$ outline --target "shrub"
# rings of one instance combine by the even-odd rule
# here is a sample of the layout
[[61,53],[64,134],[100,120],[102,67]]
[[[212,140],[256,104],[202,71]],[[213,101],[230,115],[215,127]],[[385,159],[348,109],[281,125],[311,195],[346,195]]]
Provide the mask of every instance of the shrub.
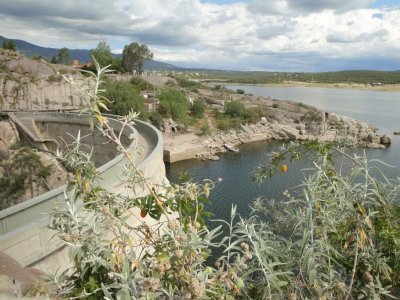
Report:
[[230,101],[232,102],[228,102],[225,107],[224,114],[232,118],[240,117],[239,118],[246,116],[245,115],[245,109],[243,105],[240,101]]
[[149,119],[152,124],[157,128],[160,129],[163,121],[162,117],[158,112],[154,111],[149,114]]
[[245,94],[245,91],[242,89],[238,89],[237,88],[236,93],[241,94]]
[[131,78],[130,83],[135,86],[141,91],[146,90],[151,90],[153,89],[153,85],[147,81],[142,78],[135,76]]
[[211,129],[209,125],[207,124],[205,124],[201,126],[200,129],[200,136],[204,136],[212,134],[211,133]]
[[[52,213],[49,227],[57,232],[58,238],[67,245],[71,266],[68,270],[54,277],[54,283],[58,288],[56,298],[119,299],[170,299],[231,298],[238,294],[243,285],[242,280],[236,274],[240,262],[247,261],[239,259],[238,252],[234,251],[226,257],[230,262],[216,269],[205,264],[211,253],[211,248],[224,246],[212,241],[222,226],[209,231],[204,224],[204,203],[215,183],[206,179],[201,185],[190,181],[177,185],[163,186],[162,193],[155,190],[137,167],[131,152],[124,149],[118,137],[97,108],[104,102],[103,96],[95,93],[91,95],[91,117],[97,120],[99,130],[114,143],[127,160],[125,173],[129,174],[129,184],[138,185],[149,194],[139,198],[112,193],[96,185],[98,172],[90,158],[90,154],[82,152],[79,137],[69,147],[69,152],[65,153],[57,152],[57,158],[66,164],[73,174],[67,186],[65,202]],[[133,208],[138,209],[138,226],[128,221],[135,212]],[[124,123],[130,123],[137,115],[131,114],[123,118]],[[149,225],[143,218],[156,218],[156,226]],[[226,242],[229,248],[234,248],[234,244]],[[99,74],[96,78],[97,85],[101,79]]]
[[176,87],[177,85],[178,84],[174,81],[176,80],[170,79],[168,79],[165,83],[166,86],[171,87]]
[[144,101],[143,97],[139,93],[138,89],[128,82],[113,80],[108,80],[103,83],[102,88],[106,89],[104,96],[112,102],[107,104],[108,109],[110,109],[110,113],[120,115],[126,115],[131,111],[140,112],[142,115],[145,111],[144,106]]
[[206,106],[203,101],[199,100],[195,100],[190,108],[191,114],[196,118],[202,118],[204,115],[205,110]]
[[176,81],[177,81],[179,86],[185,88],[196,88],[201,87],[201,83],[181,77],[175,76],[177,77],[174,77]]
[[273,103],[272,106],[274,108],[278,108],[279,106],[279,104],[275,103]]
[[160,106],[159,111],[162,115],[171,117],[175,120],[180,122],[184,122],[187,116],[188,111],[189,107],[189,103],[184,93],[180,91],[173,89],[166,89],[161,92],[159,96]]
[[[306,179],[298,194],[284,193],[284,199],[279,203],[258,199],[251,204],[254,216],[238,225],[236,238],[238,242],[248,242],[254,259],[249,262],[248,277],[244,277],[247,296],[253,299],[258,299],[285,295],[293,299],[383,299],[394,291],[393,287],[399,286],[400,282],[400,251],[400,225],[398,221],[400,214],[400,208],[397,202],[400,195],[400,185],[398,181],[374,178],[366,157],[350,156],[342,149],[330,144],[321,144],[315,141],[304,143],[304,148],[313,153],[312,157],[315,167],[311,176]],[[277,172],[281,164],[288,160],[299,159],[302,152],[295,144],[278,152],[271,153],[269,163],[258,168],[254,176],[259,179],[265,179]],[[347,175],[335,171],[341,166],[335,166],[333,152],[343,156],[352,163]],[[269,224],[259,222],[261,214],[270,220]]]

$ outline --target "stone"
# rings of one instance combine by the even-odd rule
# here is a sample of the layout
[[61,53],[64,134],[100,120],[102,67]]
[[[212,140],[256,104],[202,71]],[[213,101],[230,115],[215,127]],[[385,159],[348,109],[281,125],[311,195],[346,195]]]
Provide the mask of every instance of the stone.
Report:
[[260,124],[262,125],[266,125],[268,122],[266,118],[267,117],[261,117]]
[[391,140],[390,137],[385,134],[380,138],[380,143],[384,145],[389,145],[391,144]]
[[11,122],[4,120],[6,121],[0,121],[0,156],[1,154],[5,155],[5,158],[9,158],[10,154],[10,147],[15,144],[19,142],[19,135],[17,130],[14,124]]

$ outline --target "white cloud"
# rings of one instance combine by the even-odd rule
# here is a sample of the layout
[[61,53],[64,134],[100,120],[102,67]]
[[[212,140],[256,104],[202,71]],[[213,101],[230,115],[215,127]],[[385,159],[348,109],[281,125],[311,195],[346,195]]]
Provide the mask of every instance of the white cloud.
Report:
[[199,0],[149,0],[145,1],[133,0],[97,0],[95,4],[87,0],[78,2],[41,0],[32,1],[24,0],[0,2],[0,16],[2,23],[0,34],[10,38],[19,38],[42,46],[77,48],[94,48],[99,40],[107,39],[115,53],[132,41],[148,44],[155,54],[155,59],[186,66],[234,69],[302,70],[315,70],[328,69],[336,65],[331,60],[340,60],[348,64],[348,68],[352,68],[351,61],[357,61],[357,65],[366,68],[374,68],[374,58],[382,57],[393,62],[390,66],[400,70],[400,8],[368,8],[373,1],[369,0],[329,0],[325,1],[307,0],[255,0],[248,4],[241,2],[222,5],[204,3]]

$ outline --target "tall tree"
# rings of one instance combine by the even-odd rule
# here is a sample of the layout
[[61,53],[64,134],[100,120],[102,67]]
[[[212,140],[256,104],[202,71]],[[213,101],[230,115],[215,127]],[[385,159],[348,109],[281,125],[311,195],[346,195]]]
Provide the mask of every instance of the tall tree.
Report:
[[64,47],[60,49],[58,54],[57,56],[57,60],[59,64],[61,64],[68,65],[70,62],[70,53],[68,48]]
[[95,49],[91,49],[89,53],[90,53],[91,57],[94,56],[98,63],[103,67],[112,64],[113,60],[110,47],[105,40],[101,40]]
[[140,73],[143,71],[143,64],[146,59],[153,59],[153,53],[148,49],[147,45],[135,43],[135,42],[125,46],[123,51],[122,58],[122,65],[125,70],[129,72],[136,71]]

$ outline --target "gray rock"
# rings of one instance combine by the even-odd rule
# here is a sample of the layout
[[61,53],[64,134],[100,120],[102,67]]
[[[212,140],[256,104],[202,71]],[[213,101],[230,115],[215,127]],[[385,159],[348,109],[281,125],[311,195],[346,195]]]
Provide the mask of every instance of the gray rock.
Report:
[[391,140],[390,137],[385,134],[386,135],[383,135],[380,139],[380,143],[384,145],[389,145],[391,144]]

